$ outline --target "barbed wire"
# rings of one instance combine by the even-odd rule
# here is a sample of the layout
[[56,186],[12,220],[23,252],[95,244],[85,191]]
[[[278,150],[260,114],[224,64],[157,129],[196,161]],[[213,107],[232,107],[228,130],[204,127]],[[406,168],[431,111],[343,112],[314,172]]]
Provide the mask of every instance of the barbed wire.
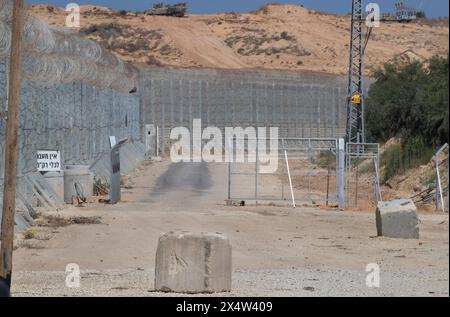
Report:
[[[76,33],[62,28],[51,27],[43,21],[25,12],[24,20],[23,51],[24,51],[23,66],[24,77],[29,80],[38,81],[47,84],[54,84],[79,81],[85,82],[99,88],[110,88],[124,92],[128,92],[137,86],[138,70],[133,66],[123,61],[114,54],[93,41],[82,37]],[[0,0],[0,58],[8,58],[11,46],[11,25],[13,0]]]

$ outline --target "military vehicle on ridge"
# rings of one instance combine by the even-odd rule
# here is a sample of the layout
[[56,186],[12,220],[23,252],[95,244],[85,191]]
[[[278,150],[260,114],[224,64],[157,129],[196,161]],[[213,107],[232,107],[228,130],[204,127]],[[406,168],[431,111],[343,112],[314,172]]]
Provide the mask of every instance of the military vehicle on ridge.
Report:
[[163,3],[159,3],[154,5],[152,9],[147,11],[146,14],[150,15],[161,16],[166,16],[183,17],[186,15],[187,11],[187,4],[185,3],[181,3],[173,5],[164,5]]

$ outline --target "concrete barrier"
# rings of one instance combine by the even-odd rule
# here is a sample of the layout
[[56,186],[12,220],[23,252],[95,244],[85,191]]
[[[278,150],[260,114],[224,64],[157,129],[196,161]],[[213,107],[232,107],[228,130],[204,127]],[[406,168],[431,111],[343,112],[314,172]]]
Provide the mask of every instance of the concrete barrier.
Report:
[[[66,170],[64,172],[64,199],[67,204],[71,204],[73,197],[76,197],[80,194],[84,195],[84,198],[89,199],[93,196],[93,176],[90,171],[88,166],[75,165],[73,166],[66,166]],[[80,189],[84,193],[77,193],[76,189],[75,184],[81,185]]]
[[64,199],[64,171],[60,171],[58,172],[48,172],[43,175],[43,176],[50,187],[59,197],[59,198]]
[[404,199],[402,200],[397,200],[386,202],[382,202],[378,204],[376,212],[376,221],[378,236],[382,236],[394,238],[415,239],[419,239],[419,227],[418,222],[417,209],[412,200],[408,199]]
[[186,293],[190,294],[227,292],[231,291],[232,259],[232,250],[231,245],[227,237],[219,233],[205,233],[197,234],[186,232],[170,232],[160,237],[156,256],[155,279],[155,290],[165,292]]

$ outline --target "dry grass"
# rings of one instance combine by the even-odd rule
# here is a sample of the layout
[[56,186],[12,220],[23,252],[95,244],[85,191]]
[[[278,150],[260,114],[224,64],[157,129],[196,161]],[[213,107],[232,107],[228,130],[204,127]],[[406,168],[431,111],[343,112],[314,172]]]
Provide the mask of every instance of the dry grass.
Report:
[[28,230],[23,233],[23,237],[25,240],[29,240],[37,238],[36,237],[36,232],[33,230],[30,229]]
[[106,48],[117,52],[131,54],[142,52],[158,52],[164,56],[179,56],[182,54],[178,50],[163,41],[164,37],[161,29],[147,30],[126,25],[113,23],[104,23],[100,24],[95,24],[80,30],[80,33],[86,35],[90,38],[95,40]]
[[81,225],[90,224],[102,224],[101,217],[97,217],[93,216],[95,217],[73,217],[71,218],[71,222],[74,224],[83,224]]
[[[241,69],[246,67],[275,69],[323,71],[335,74],[346,75],[348,68],[348,38],[350,31],[349,16],[333,15],[296,6],[266,4],[252,14],[243,14],[234,12],[210,15],[194,15],[184,19],[176,19],[161,17],[149,17],[141,13],[135,14],[114,11],[102,8],[86,8],[82,13],[84,24],[81,33],[107,47],[126,60],[152,66],[200,67]],[[374,68],[399,55],[399,47],[406,49],[411,46],[414,52],[427,58],[437,54],[448,55],[448,19],[438,19],[432,20],[422,19],[414,23],[401,25],[393,24],[375,32],[367,60],[367,74],[372,64]],[[66,12],[62,9],[52,9],[54,13],[42,6],[35,6],[30,12],[57,26],[65,26]],[[260,34],[251,31],[251,29],[262,29],[267,33],[267,38],[280,37],[280,41],[266,42]],[[185,41],[178,41],[181,32]],[[237,42],[230,46],[225,41]]]
[[41,222],[40,225],[44,227],[58,228],[62,227],[66,227],[72,224],[72,222],[70,219],[64,218],[60,216],[50,215],[48,215],[43,217]]
[[20,243],[19,242],[18,248],[23,248],[33,250],[41,250],[46,248],[42,245],[38,243],[28,241],[24,241]]
[[245,56],[264,55],[268,56],[272,55],[283,54],[295,56],[308,56],[312,54],[304,49],[294,36],[290,35],[286,30],[278,34],[271,34],[262,29],[246,28],[244,27],[239,30],[238,34],[235,35],[226,39],[225,42],[230,48],[237,49],[238,54]]
[[43,217],[43,221],[41,221],[40,226],[45,227],[55,228],[66,227],[75,224],[81,225],[92,224],[102,224],[101,217],[78,217],[64,218],[60,216],[57,216],[51,215],[49,216],[45,216]]

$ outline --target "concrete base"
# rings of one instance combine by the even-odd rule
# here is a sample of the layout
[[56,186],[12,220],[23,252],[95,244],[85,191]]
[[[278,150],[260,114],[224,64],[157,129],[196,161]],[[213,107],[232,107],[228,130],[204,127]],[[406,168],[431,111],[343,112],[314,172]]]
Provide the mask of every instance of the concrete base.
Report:
[[404,199],[402,200],[397,200],[379,203],[376,212],[376,221],[378,236],[382,236],[394,238],[415,239],[419,239],[419,227],[418,222],[417,209],[412,200],[408,199]]
[[195,234],[187,232],[171,232],[160,237],[156,256],[155,279],[155,287],[156,291],[194,294],[199,293],[207,293],[230,292],[231,288],[232,262],[232,250],[231,245],[227,237],[219,233],[207,233]]

